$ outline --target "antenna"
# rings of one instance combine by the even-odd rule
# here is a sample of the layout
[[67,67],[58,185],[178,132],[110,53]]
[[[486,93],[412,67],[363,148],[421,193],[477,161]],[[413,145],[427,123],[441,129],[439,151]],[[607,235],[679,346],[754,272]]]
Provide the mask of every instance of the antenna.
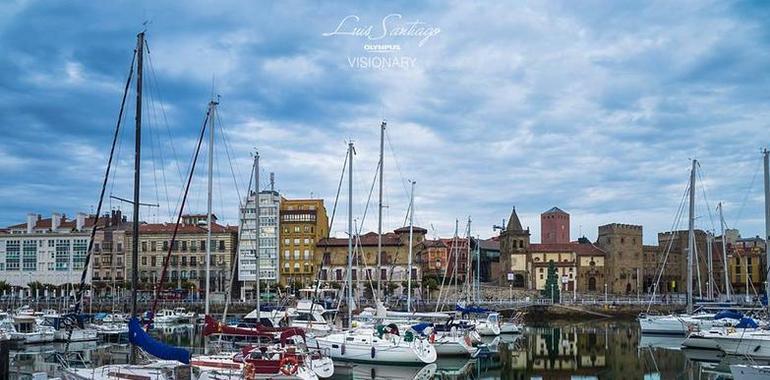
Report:
[[271,192],[274,192],[274,187],[275,177],[274,172],[270,172],[270,188]]

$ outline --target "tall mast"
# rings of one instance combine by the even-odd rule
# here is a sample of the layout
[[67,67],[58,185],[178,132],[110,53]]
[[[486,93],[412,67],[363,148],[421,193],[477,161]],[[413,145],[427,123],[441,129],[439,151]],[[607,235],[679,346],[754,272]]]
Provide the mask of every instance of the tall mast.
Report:
[[476,241],[476,264],[477,262],[476,269],[476,295],[477,303],[481,302],[480,293],[480,240],[479,236],[477,236]]
[[[133,221],[132,232],[133,236],[132,245],[132,282],[131,305],[131,312],[132,318],[137,318],[137,307],[138,269],[139,224],[140,186],[141,155],[142,95],[143,67],[144,32],[137,34],[137,45],[136,49],[137,59],[136,105],[135,116],[135,150],[134,173],[133,214]],[[130,363],[135,365],[137,357],[137,347],[133,344],[130,353]]]
[[348,264],[347,273],[348,295],[348,326],[352,326],[352,311],[354,307],[352,280],[352,269],[353,247],[353,233],[352,210],[353,200],[352,202],[353,192],[353,155],[354,147],[351,141],[348,148],[348,164],[349,162],[348,171],[349,186],[348,193]]
[[471,219],[472,218],[468,217],[467,229],[466,248],[466,262],[466,286],[467,291],[466,295],[469,302],[473,301],[472,300],[472,288],[471,281],[473,281],[472,276],[471,251],[470,247],[471,235]]
[[726,243],[725,226],[723,214],[722,204],[720,201],[718,205],[719,213],[721,234],[722,238],[721,240],[723,260],[724,272],[725,291],[727,296],[727,301],[731,300],[731,283],[729,277],[729,272],[727,258]]
[[216,109],[218,102],[212,100],[209,104],[209,114],[210,112],[209,125],[208,163],[207,215],[207,232],[206,255],[206,282],[205,305],[205,314],[209,316],[210,308],[210,289],[211,285],[210,278],[211,253],[212,237],[212,203],[213,181],[213,151],[215,131],[215,126],[214,122]]
[[[379,181],[379,193],[378,216],[378,239],[377,262],[378,269],[381,273],[382,264],[381,262],[382,250],[382,226],[383,196],[384,150],[384,135],[386,126],[386,122],[384,120],[381,124],[380,143]],[[382,283],[381,277],[377,282],[377,294],[376,298],[382,297],[381,289]]]
[[693,267],[692,269],[695,246],[694,222],[695,183],[695,177],[697,160],[693,159],[692,163],[692,167],[690,175],[689,198],[688,246],[687,267],[687,314],[692,314],[693,310]]
[[707,290],[707,295],[709,300],[713,299],[714,280],[713,269],[713,252],[712,248],[713,236],[710,231],[707,234],[707,265],[708,269]]
[[259,196],[260,191],[259,182],[259,155],[258,151],[255,151],[254,161],[255,201],[255,260],[255,292],[257,316],[257,320],[259,324],[261,311],[260,306],[261,301],[260,276],[261,265],[260,242],[260,216],[261,208]]
[[[763,148],[762,152],[765,162],[765,248],[770,238],[770,162],[768,159],[769,152]],[[764,248],[767,255],[767,266],[765,269],[765,273],[769,273],[770,265],[770,249]],[[765,294],[769,300],[770,298],[770,281],[765,281]],[[767,303],[768,310],[770,310],[770,302]]]
[[411,180],[411,188],[410,203],[409,207],[410,211],[409,222],[409,236],[408,259],[408,265],[407,274],[408,278],[407,283],[407,312],[411,312],[412,282],[412,266],[413,244],[413,234],[414,200],[414,191],[416,182]]

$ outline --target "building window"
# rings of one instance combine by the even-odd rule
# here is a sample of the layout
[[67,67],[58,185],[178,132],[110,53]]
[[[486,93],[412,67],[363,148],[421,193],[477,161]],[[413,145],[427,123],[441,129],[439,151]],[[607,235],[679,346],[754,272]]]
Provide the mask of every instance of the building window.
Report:
[[146,266],[147,264],[147,257],[145,256],[146,257],[142,257],[141,260],[141,264]]
[[225,240],[219,240],[219,250],[221,251],[225,251]]
[[299,260],[300,258],[300,251],[298,250],[294,250],[294,258],[295,260]]
[[143,252],[147,251],[147,243],[146,241],[142,241],[141,244],[141,249]]
[[187,251],[187,241],[183,241],[181,242],[182,246],[182,251]]
[[284,250],[284,258],[288,260],[290,257],[290,251],[288,250]]
[[304,250],[304,258],[305,260],[309,260],[311,259],[311,255],[310,250],[306,250],[308,249]]
[[157,242],[155,241],[151,241],[150,244],[150,249],[153,253],[154,252],[157,250]]

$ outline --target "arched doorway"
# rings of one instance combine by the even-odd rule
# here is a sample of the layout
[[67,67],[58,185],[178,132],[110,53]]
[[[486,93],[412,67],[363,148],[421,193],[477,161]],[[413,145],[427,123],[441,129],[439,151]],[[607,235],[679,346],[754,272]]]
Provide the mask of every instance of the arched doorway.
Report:
[[591,291],[596,291],[596,281],[595,277],[589,277],[588,282],[588,290]]
[[513,287],[524,287],[524,276],[521,274],[515,274],[514,276]]

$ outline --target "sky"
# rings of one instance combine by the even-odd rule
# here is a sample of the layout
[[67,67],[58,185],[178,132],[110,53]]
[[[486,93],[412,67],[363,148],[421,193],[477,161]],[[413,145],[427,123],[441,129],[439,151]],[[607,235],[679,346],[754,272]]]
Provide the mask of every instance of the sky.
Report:
[[[770,6],[765,3],[705,1],[601,2],[391,2],[362,3],[193,1],[101,2],[97,1],[7,1],[0,3],[0,213],[0,226],[24,222],[26,214],[94,212],[97,204],[137,33],[146,28],[142,147],[142,202],[160,206],[140,208],[142,221],[172,222],[210,99],[218,99],[213,160],[213,209],[223,223],[237,224],[239,199],[247,192],[255,148],[260,154],[260,189],[269,189],[269,173],[275,172],[274,188],[287,198],[323,198],[331,215],[349,140],[354,143],[353,180],[353,217],[362,230],[377,230],[377,190],[369,197],[379,158],[380,123],[386,121],[383,224],[386,230],[405,225],[411,181],[415,181],[415,223],[428,229],[429,236],[452,237],[457,219],[461,236],[470,217],[472,235],[488,238],[515,206],[523,225],[531,229],[533,243],[540,240],[539,214],[555,205],[571,213],[571,237],[596,238],[597,226],[608,223],[643,224],[645,244],[655,243],[657,233],[687,226],[686,216],[677,218],[693,158],[699,161],[696,207],[696,226],[719,231],[716,203],[722,202],[727,226],[740,229],[742,236],[761,235],[764,228],[761,151],[770,141]],[[124,198],[132,196],[135,92],[131,89],[106,195]],[[205,136],[185,212],[206,212],[208,140]],[[346,177],[332,234],[345,236],[348,197]],[[106,197],[103,210],[120,209],[130,214],[131,205]]]

